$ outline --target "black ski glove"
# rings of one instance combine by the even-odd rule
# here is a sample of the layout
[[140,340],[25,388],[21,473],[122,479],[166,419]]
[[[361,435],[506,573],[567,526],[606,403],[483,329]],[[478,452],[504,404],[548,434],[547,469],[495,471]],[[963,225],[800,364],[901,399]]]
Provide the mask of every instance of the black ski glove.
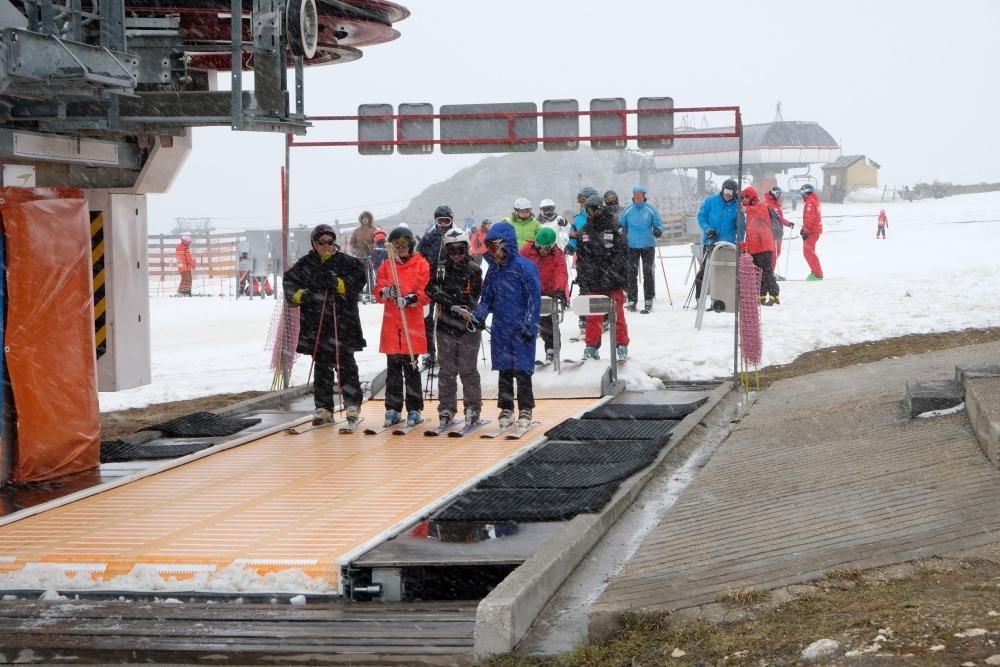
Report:
[[652,233],[655,238],[659,238],[661,237],[663,232],[658,228],[654,227],[652,230]]
[[707,244],[715,244],[718,240],[718,233],[714,229],[710,229],[706,232],[705,239]]
[[800,230],[801,239],[806,240],[809,238],[810,234],[808,230],[804,228]]

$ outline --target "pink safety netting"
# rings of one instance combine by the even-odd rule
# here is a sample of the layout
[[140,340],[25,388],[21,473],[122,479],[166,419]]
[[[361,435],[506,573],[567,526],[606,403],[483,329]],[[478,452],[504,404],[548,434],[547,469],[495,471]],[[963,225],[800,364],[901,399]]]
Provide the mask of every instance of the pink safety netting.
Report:
[[743,252],[739,261],[739,288],[740,294],[739,305],[741,356],[743,361],[750,366],[759,366],[762,358],[762,341],[759,297],[762,272],[753,262],[751,255]]
[[289,373],[296,357],[296,346],[299,334],[299,307],[290,305],[281,300],[273,313],[265,349],[272,350],[271,363],[271,369],[277,372]]

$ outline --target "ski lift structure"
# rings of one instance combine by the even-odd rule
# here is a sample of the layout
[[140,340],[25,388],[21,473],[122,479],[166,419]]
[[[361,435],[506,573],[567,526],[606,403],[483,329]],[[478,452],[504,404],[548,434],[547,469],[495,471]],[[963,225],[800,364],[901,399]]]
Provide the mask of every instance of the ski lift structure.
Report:
[[811,166],[809,166],[803,174],[790,175],[787,181],[787,186],[789,191],[797,192],[802,186],[808,184],[812,185],[815,189],[819,190],[819,182],[817,178],[810,173]]

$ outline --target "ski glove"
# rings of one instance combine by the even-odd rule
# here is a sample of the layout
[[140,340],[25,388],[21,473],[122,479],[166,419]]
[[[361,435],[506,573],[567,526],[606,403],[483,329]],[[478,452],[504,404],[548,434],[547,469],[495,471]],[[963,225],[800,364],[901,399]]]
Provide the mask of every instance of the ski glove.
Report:
[[303,296],[307,293],[307,289],[299,289],[293,293],[289,300],[291,304],[297,306],[301,305],[302,300]]
[[786,224],[790,229],[794,229],[795,225],[793,222],[790,222]]
[[341,278],[335,274],[328,272],[322,276],[321,281],[324,288],[330,292],[333,292],[341,296],[346,295],[346,286],[342,278]]
[[390,301],[395,300],[398,295],[398,292],[395,286],[388,286],[384,287],[380,290],[380,294],[383,300]]
[[417,305],[418,301],[418,296],[414,293],[411,292],[403,298],[407,306]]
[[535,338],[535,334],[530,326],[524,323],[521,328],[521,332],[520,334],[521,338],[524,343],[529,343],[533,342]]
[[706,232],[705,239],[708,244],[715,244],[718,240],[718,233],[714,229],[710,229]]
[[567,245],[564,249],[564,254],[568,256],[573,256],[575,253],[575,249],[573,246]]
[[806,240],[809,238],[810,234],[808,230],[804,228],[800,231],[801,239]]
[[652,231],[652,233],[655,238],[659,238],[662,236],[663,232],[661,229],[654,227]]

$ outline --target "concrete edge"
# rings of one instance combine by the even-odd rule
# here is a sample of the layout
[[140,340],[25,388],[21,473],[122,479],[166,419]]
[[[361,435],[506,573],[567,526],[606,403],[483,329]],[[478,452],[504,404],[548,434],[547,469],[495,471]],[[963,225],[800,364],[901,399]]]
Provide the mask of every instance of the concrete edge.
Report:
[[985,456],[994,467],[1000,468],[1000,421],[994,421],[993,416],[992,402],[996,399],[975,380],[986,379],[992,379],[996,376],[969,377],[965,387],[966,401],[966,411],[971,427],[980,446]]
[[655,474],[666,457],[732,389],[732,383],[727,381],[710,393],[706,402],[682,420],[673,430],[670,445],[662,449],[654,463],[623,482],[609,503],[598,514],[582,514],[569,521],[556,537],[502,581],[477,607],[474,650],[477,659],[511,652],[525,635],[541,610],[585,556],[632,503],[646,484]]
[[297,399],[312,393],[314,386],[310,383],[268,393],[260,396],[247,399],[212,411],[216,414],[222,416],[228,416],[254,410],[259,410],[269,407],[277,407],[273,404],[279,404],[283,402]]

